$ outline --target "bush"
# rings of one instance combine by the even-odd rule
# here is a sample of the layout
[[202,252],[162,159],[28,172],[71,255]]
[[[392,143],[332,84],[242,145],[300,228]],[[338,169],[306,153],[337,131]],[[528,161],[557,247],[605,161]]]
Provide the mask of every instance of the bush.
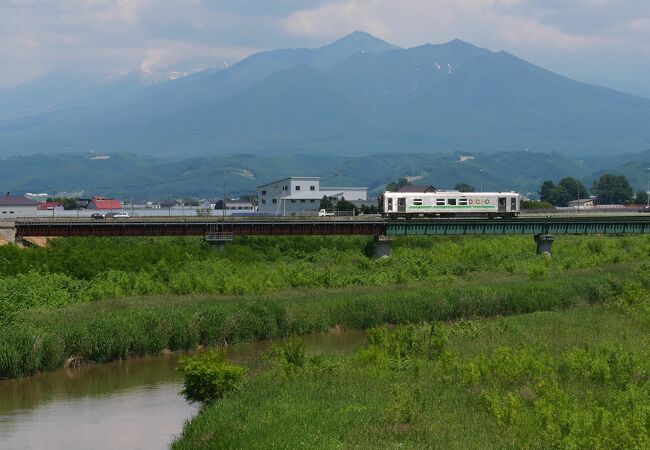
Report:
[[245,372],[244,368],[228,362],[223,351],[213,350],[193,356],[182,357],[179,361],[179,370],[184,374],[184,381],[181,393],[189,403],[199,402],[209,404],[223,397],[230,392],[239,388]]
[[307,365],[307,357],[304,342],[298,338],[292,338],[281,344],[274,345],[266,356],[267,358],[281,368],[285,376],[291,376],[301,371]]

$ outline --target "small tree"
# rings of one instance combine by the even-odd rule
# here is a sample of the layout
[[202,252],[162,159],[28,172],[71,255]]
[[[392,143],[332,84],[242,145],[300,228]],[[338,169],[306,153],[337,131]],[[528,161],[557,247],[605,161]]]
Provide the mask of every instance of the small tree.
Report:
[[523,210],[538,209],[554,209],[554,206],[550,203],[545,201],[523,200],[521,202],[521,209]]
[[635,194],[634,201],[635,204],[640,204],[642,205],[647,204],[648,200],[648,194],[644,191],[640,191]]
[[455,185],[454,189],[459,191],[460,192],[475,192],[475,188],[467,183],[462,182],[464,183],[459,183]]
[[540,197],[540,201],[542,201],[552,203],[550,199],[555,188],[556,187],[552,180],[547,180],[542,183],[542,184],[538,193]]
[[556,206],[568,206],[569,201],[587,197],[589,195],[589,191],[580,180],[572,177],[564,177],[556,186],[552,181],[548,180],[543,182],[538,193],[540,194],[540,201],[548,202]]
[[332,202],[328,197],[324,195],[320,202],[320,209],[331,210],[332,210],[333,206]]
[[407,180],[407,179],[403,177],[396,180],[398,181],[391,182],[386,185],[386,190],[392,192],[396,192],[403,187],[408,185],[412,185],[412,183]]
[[558,188],[561,188],[568,194],[569,198],[567,201],[573,200],[581,198],[587,198],[589,195],[589,191],[583,183],[579,180],[573,177],[565,177],[558,182]]
[[339,211],[353,211],[356,209],[355,208],[354,204],[348,201],[343,198],[337,202],[336,209]]
[[190,197],[186,197],[185,199],[184,197],[183,204],[185,206],[199,206],[199,201],[196,199]]
[[374,205],[362,205],[360,209],[363,214],[378,214],[380,211],[378,206]]
[[225,352],[212,350],[193,356],[181,357],[179,361],[179,370],[184,374],[184,383],[181,393],[189,403],[201,402],[207,405],[219,399],[229,392],[238,388],[245,372],[244,368],[230,363],[225,356]]
[[626,204],[631,202],[633,198],[633,190],[625,176],[621,175],[604,174],[599,179],[594,182],[592,189],[593,192],[596,196],[599,204]]

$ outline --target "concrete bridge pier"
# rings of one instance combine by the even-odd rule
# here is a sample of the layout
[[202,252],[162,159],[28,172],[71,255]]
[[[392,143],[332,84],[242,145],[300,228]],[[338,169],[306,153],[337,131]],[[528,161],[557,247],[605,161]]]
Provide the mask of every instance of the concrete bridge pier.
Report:
[[16,230],[14,222],[0,222],[0,245],[6,243],[16,243]]
[[538,234],[534,236],[534,238],[537,245],[537,255],[552,256],[552,245],[555,239],[555,237],[551,235],[547,234]]
[[374,258],[387,258],[391,256],[392,250],[392,237],[385,235],[376,235],[374,238]]

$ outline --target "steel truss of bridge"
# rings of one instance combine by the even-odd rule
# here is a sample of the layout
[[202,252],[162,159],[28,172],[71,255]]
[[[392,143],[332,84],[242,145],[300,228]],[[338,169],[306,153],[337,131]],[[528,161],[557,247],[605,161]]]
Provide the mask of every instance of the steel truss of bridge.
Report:
[[289,218],[221,219],[191,218],[177,219],[155,218],[105,221],[95,221],[79,219],[25,219],[15,221],[16,238],[35,236],[217,236],[221,233],[225,236],[267,235],[272,236],[303,235],[359,235],[382,236],[435,235],[495,235],[518,234],[538,235],[579,234],[639,234],[650,233],[650,214],[630,216],[562,216],[526,217],[507,219],[485,219],[465,218],[418,220],[390,220],[379,218]]

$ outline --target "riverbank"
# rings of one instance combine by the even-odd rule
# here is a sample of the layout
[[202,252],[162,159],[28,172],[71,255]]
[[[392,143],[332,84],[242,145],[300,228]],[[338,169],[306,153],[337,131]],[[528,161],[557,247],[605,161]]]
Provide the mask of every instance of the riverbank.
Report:
[[56,309],[29,309],[17,314],[13,323],[5,327],[0,339],[0,378],[12,378],[55,369],[69,364],[99,363],[136,356],[155,355],[164,350],[190,350],[202,346],[222,345],[245,341],[261,340],[326,331],[336,327],[361,330],[383,324],[419,323],[423,321],[444,321],[566,309],[582,303],[597,304],[622,291],[630,270],[629,264],[603,268],[561,272],[552,278],[506,274],[485,274],[457,280],[452,283],[426,282],[405,285],[335,289],[297,289],[266,294],[235,296],[154,296],[76,304]]
[[304,365],[287,370],[288,361],[277,361],[275,367],[248,379],[239,391],[205,408],[185,426],[183,434],[171,447],[176,450],[214,448],[460,448],[646,448],[650,442],[650,368],[649,309],[634,310],[625,299],[632,289],[628,284],[627,292],[610,298],[608,304],[591,305],[583,304],[565,310],[521,314],[489,320],[457,321],[432,327],[381,328],[371,331],[367,348],[343,357],[324,356],[308,359]]
[[471,279],[486,273],[505,273],[539,278],[552,277],[567,270],[599,267],[607,264],[634,263],[650,255],[650,239],[646,236],[619,237],[599,236],[563,236],[555,242],[553,259],[541,259],[535,253],[535,244],[530,236],[470,236],[395,238],[392,258],[376,260],[367,256],[371,239],[360,237],[239,238],[236,242],[227,245],[224,252],[216,252],[198,238],[78,238],[58,239],[45,248],[21,249],[12,245],[0,247],[0,326],[11,324],[22,310],[43,307],[55,309],[78,303],[86,303],[110,299],[153,295],[224,294],[240,295],[262,294],[296,288],[334,288],[400,285],[428,281],[448,283],[456,279]]
[[[166,353],[158,356],[132,359],[58,370],[12,380],[0,380],[0,448],[7,449],[40,450],[45,447],[53,449],[82,449],[105,450],[122,449],[159,450],[168,447],[172,440],[180,435],[184,423],[198,412],[199,405],[189,405],[179,393],[182,388],[183,375],[176,369],[180,353]],[[360,348],[365,342],[365,334],[361,332],[338,332],[304,336],[301,340],[309,353],[344,354]],[[270,349],[277,341],[258,341],[228,346],[226,350],[229,359],[248,368],[252,372],[266,366],[261,355]]]

